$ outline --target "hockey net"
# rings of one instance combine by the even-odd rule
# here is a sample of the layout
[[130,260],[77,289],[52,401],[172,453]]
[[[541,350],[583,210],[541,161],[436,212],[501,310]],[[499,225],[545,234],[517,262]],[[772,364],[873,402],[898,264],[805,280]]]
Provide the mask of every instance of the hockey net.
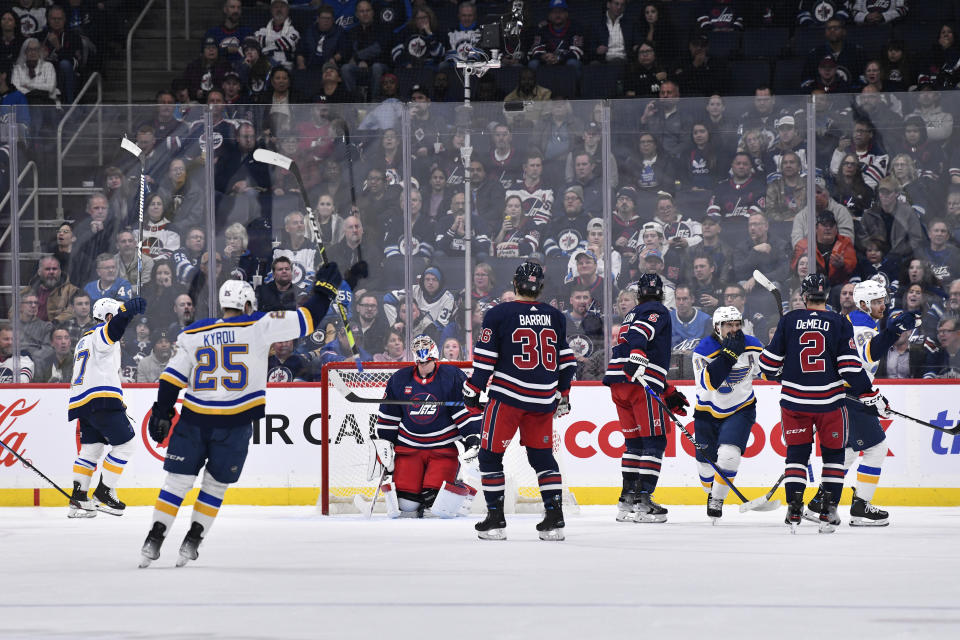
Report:
[[[326,364],[321,379],[322,404],[324,408],[322,420],[322,437],[327,446],[322,447],[322,478],[317,507],[323,514],[358,513],[357,505],[368,504],[375,494],[378,478],[368,480],[369,442],[374,433],[379,404],[351,402],[344,395],[344,391],[349,391],[362,398],[380,399],[384,396],[388,380],[394,372],[410,363],[365,362],[361,372],[354,361]],[[524,448],[519,445],[519,437],[514,437],[504,456],[506,483],[505,510],[509,512],[534,512],[543,510],[536,475],[527,460]],[[579,510],[572,495],[565,486],[563,492],[564,513],[574,513]],[[554,428],[553,449],[562,471],[561,440]],[[445,362],[442,364],[457,366],[469,377],[472,372],[472,362]],[[480,513],[485,510],[481,493],[474,501],[473,510]],[[375,511],[384,511],[381,497]]]

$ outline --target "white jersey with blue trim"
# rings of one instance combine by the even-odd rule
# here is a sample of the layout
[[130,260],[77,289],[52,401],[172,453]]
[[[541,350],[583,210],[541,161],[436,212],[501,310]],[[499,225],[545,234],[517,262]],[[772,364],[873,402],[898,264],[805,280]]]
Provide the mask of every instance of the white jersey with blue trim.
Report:
[[108,333],[106,323],[100,323],[84,333],[75,347],[73,372],[68,409],[68,420],[76,419],[98,409],[125,409],[120,377],[121,353],[120,344],[111,340]]
[[182,415],[204,425],[228,427],[242,425],[264,416],[269,351],[273,343],[298,338],[313,332],[313,320],[308,310],[300,308],[295,311],[256,312],[224,319],[211,318],[196,322],[184,329],[177,338],[176,351],[159,379],[186,390],[183,396]]
[[722,350],[721,344],[712,335],[701,339],[692,356],[692,361],[697,389],[697,403],[694,410],[707,413],[717,418],[725,418],[739,410],[755,403],[755,397],[753,389],[753,378],[760,373],[759,358],[764,346],[752,335],[745,335],[745,350],[740,355],[721,384],[715,385],[716,380],[711,380],[708,370],[709,365],[719,357]]
[[854,340],[857,353],[861,361],[864,370],[872,382],[876,375],[879,365],[879,358],[886,354],[872,354],[870,342],[880,332],[878,321],[868,314],[860,310],[853,310],[846,316],[853,326]]

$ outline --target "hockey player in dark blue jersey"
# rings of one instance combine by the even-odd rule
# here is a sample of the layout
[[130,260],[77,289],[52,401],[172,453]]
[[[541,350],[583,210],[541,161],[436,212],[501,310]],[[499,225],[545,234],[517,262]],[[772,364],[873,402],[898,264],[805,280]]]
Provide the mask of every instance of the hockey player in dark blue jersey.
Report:
[[671,317],[668,309],[662,304],[663,286],[661,278],[652,272],[641,276],[637,283],[638,304],[624,317],[603,383],[610,387],[613,401],[616,406],[626,446],[621,458],[622,490],[618,505],[617,522],[666,522],[667,509],[652,501],[651,495],[656,488],[667,442],[667,416],[659,404],[649,397],[647,389],[661,396],[674,414],[685,415],[689,403],[684,396],[666,381],[671,353]]
[[468,494],[463,487],[454,487],[459,465],[456,441],[462,441],[464,449],[462,460],[468,463],[477,457],[480,443],[480,416],[470,412],[463,406],[418,405],[414,401],[462,401],[462,387],[467,377],[458,367],[439,363],[439,351],[434,341],[426,335],[419,335],[411,341],[416,365],[402,368],[392,374],[387,383],[385,400],[407,400],[412,404],[381,404],[377,419],[375,445],[378,458],[389,474],[392,464],[393,482],[385,484],[384,493],[388,517],[423,517],[424,513],[446,517],[454,517]]
[[794,533],[802,518],[807,467],[814,440],[814,431],[819,434],[823,467],[822,475],[823,497],[819,520],[821,533],[833,533],[840,521],[837,510],[844,479],[844,448],[848,438],[849,415],[844,403],[847,392],[883,414],[888,406],[886,400],[872,384],[858,357],[851,324],[837,313],[826,309],[828,286],[823,274],[808,274],[801,283],[801,294],[807,308],[791,311],[780,319],[772,341],[761,354],[760,365],[764,377],[781,381],[782,430],[786,444],[785,490],[788,503],[786,522]]
[[[858,401],[848,397],[845,402],[850,418],[850,432],[845,452],[844,471],[849,470],[862,452],[862,460],[858,467],[851,506],[850,526],[885,526],[889,524],[888,513],[870,504],[879,481],[882,467],[888,450],[884,431],[879,421],[877,413],[865,407]],[[883,284],[873,280],[866,280],[856,284],[853,295],[856,308],[846,316],[852,326],[856,348],[865,372],[873,380],[881,359],[905,331],[912,331],[920,322],[919,316],[912,313],[892,313],[881,330],[879,322],[885,316],[887,291]],[[807,520],[817,520],[822,507],[822,486],[809,504],[804,516]]]
[[[576,369],[576,360],[566,341],[566,319],[558,309],[537,300],[543,288],[544,275],[542,266],[533,262],[525,262],[517,268],[514,278],[515,301],[498,304],[486,313],[474,350],[474,372],[463,388],[464,401],[468,409],[483,416],[479,466],[488,513],[486,518],[476,526],[480,539],[505,540],[503,454],[519,429],[521,443],[526,449],[528,461],[536,473],[545,509],[544,520],[537,525],[540,538],[546,540],[563,540],[564,523],[561,504],[562,478],[552,448],[552,419],[570,413],[569,391]],[[480,404],[480,394],[486,388],[490,399],[484,410]]]

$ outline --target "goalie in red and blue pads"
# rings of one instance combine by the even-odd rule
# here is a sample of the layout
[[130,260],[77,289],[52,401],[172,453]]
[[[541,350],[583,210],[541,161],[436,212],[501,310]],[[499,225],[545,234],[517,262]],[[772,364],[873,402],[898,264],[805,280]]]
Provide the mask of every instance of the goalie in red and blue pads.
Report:
[[[564,523],[561,502],[562,480],[558,464],[553,454],[553,419],[569,412],[569,391],[576,369],[576,359],[566,340],[566,318],[558,309],[537,300],[543,288],[544,275],[542,265],[525,261],[515,272],[514,287],[517,297],[516,301],[500,303],[486,313],[474,350],[474,372],[463,388],[464,401],[470,411],[483,414],[482,435],[479,464],[488,515],[476,528],[481,539],[505,539],[503,454],[519,429],[521,445],[526,447],[528,461],[537,474],[546,517],[537,527],[541,540],[562,540]],[[480,404],[480,393],[487,389],[490,399],[484,410]]]
[[[377,440],[374,445],[383,464],[393,458],[393,484],[385,492],[389,516],[396,517],[422,517],[425,511],[431,509],[442,492],[455,491],[455,495],[464,495],[454,488],[460,462],[455,443],[461,439],[464,447],[464,463],[476,458],[480,440],[480,416],[469,412],[464,406],[412,404],[382,404],[379,409],[376,426]],[[416,365],[402,368],[392,374],[387,384],[384,400],[425,401],[462,401],[462,387],[467,377],[458,367],[439,363],[439,351],[434,341],[426,335],[418,335],[412,343]],[[456,509],[451,514],[441,508],[441,516],[456,516]],[[396,506],[389,492],[395,488]],[[442,504],[447,504],[445,495],[439,499]]]
[[651,495],[656,488],[667,441],[667,414],[648,394],[647,389],[661,397],[674,414],[684,415],[689,404],[685,397],[666,381],[670,361],[672,324],[669,311],[663,304],[663,282],[657,274],[649,273],[641,276],[636,284],[638,304],[624,317],[603,382],[610,387],[627,448],[621,456],[622,491],[618,505],[617,522],[665,522],[668,510],[653,501]]
[[881,412],[887,409],[886,399],[873,387],[856,351],[852,325],[837,313],[826,309],[828,286],[823,274],[810,274],[802,281],[801,294],[807,308],[791,311],[781,318],[772,341],[761,354],[760,365],[763,377],[781,382],[782,429],[787,447],[784,485],[789,508],[785,521],[795,531],[803,516],[803,493],[806,486],[807,467],[814,440],[814,430],[819,436],[823,465],[822,478],[823,496],[820,517],[820,532],[833,532],[840,521],[836,508],[842,491],[844,476],[844,451],[849,431],[849,415],[844,403],[847,393]]

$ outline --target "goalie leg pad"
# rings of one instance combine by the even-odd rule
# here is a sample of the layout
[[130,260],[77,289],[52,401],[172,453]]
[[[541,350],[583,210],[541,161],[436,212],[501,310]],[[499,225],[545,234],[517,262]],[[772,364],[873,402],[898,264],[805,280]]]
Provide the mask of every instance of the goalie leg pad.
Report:
[[444,482],[434,501],[430,511],[433,516],[443,518],[453,518],[468,513],[474,497],[477,493],[475,489],[466,485]]
[[398,500],[398,495],[394,483],[392,482],[385,482],[381,487],[381,492],[383,496],[386,510],[386,514],[388,518],[395,518],[400,517],[401,511]]

